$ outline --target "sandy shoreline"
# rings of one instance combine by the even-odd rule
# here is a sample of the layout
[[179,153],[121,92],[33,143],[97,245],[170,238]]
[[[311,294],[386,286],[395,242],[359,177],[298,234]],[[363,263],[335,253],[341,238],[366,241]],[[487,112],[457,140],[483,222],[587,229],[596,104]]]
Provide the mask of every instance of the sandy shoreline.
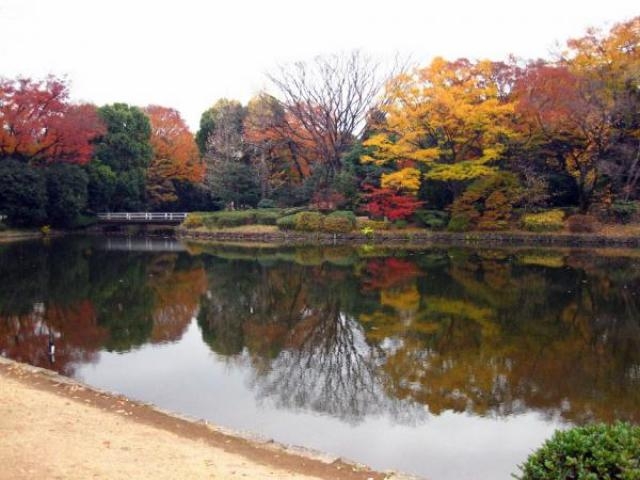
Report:
[[384,474],[331,457],[267,442],[244,438],[207,424],[165,412],[150,405],[89,387],[50,371],[18,363],[0,357],[0,465],[0,479],[26,479],[147,478],[152,479],[200,478],[321,479],[393,479],[408,478],[395,474]]

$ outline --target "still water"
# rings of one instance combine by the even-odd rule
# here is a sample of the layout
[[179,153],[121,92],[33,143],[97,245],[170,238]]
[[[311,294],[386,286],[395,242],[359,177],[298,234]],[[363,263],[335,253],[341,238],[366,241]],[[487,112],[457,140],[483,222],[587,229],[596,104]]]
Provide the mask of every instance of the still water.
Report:
[[[505,479],[556,429],[596,421],[627,420],[640,423],[640,251],[428,249],[407,251],[379,247],[337,248],[250,248],[184,245],[172,240],[147,240],[67,238],[58,240],[0,245],[0,355],[52,369],[94,385],[234,429],[339,455],[381,469],[396,469],[437,480],[482,478]],[[49,343],[56,344],[55,359],[48,355]]]

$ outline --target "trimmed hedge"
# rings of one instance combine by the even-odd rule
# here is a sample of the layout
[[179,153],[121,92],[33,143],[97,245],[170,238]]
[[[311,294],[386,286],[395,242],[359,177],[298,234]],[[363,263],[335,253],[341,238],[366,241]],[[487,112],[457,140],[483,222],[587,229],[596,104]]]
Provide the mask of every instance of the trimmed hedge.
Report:
[[324,231],[331,233],[347,233],[353,230],[356,225],[356,217],[354,213],[350,211],[335,211],[325,217],[323,227]]
[[196,228],[204,226],[204,219],[203,215],[199,213],[194,212],[188,214],[184,221],[182,222],[182,226],[186,228]]
[[564,431],[558,431],[548,440],[519,467],[522,473],[519,480],[547,480],[566,479],[589,480],[640,480],[640,427],[618,422],[613,425],[598,424],[574,428]]
[[[356,224],[356,218],[352,211],[336,211],[326,216],[316,211],[295,211],[295,209],[263,208],[262,209],[246,210],[190,213],[182,225],[186,228],[197,228],[203,225],[212,229],[256,224],[257,225],[277,225],[279,229],[313,232],[346,233],[352,231]],[[287,213],[294,210],[292,214]]]
[[276,224],[280,230],[294,230],[296,226],[297,220],[297,213],[292,215],[288,215],[280,218],[276,221]]
[[534,232],[557,231],[562,229],[564,225],[564,211],[555,209],[540,213],[528,214],[523,215],[521,222],[524,229]]
[[188,228],[196,228],[203,225],[211,229],[234,227],[257,224],[258,225],[276,225],[277,220],[284,215],[283,210],[276,208],[266,208],[264,209],[208,212],[198,212],[190,213],[182,226]]
[[345,210],[341,210],[337,211],[334,211],[327,215],[329,217],[335,217],[344,218],[350,221],[353,227],[355,227],[356,222],[356,218],[355,214],[351,211]]
[[303,231],[314,232],[321,231],[323,226],[324,215],[318,212],[301,212],[296,215],[296,230]]
[[353,228],[355,222],[352,222],[349,218],[342,216],[337,216],[329,215],[324,218],[322,230],[326,232],[333,233],[346,233],[350,232]]
[[277,220],[283,216],[283,210],[275,208],[263,208],[255,211],[255,222],[260,225],[276,225]]

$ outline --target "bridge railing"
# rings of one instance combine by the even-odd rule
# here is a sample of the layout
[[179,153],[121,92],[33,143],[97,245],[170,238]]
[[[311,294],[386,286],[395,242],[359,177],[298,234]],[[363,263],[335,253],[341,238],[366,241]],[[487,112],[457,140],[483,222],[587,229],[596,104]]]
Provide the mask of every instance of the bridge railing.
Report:
[[187,217],[188,213],[184,212],[106,212],[97,214],[98,219],[102,221],[125,222],[173,222],[178,223],[183,221]]

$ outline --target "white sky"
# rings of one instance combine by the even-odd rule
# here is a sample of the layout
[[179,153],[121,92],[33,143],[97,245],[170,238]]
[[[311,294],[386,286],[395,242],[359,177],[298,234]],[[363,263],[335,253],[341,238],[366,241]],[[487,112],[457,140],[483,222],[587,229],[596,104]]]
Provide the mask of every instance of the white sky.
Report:
[[244,103],[267,84],[264,74],[279,63],[310,58],[318,54],[360,48],[374,55],[390,56],[397,51],[424,66],[433,56],[503,59],[511,53],[524,58],[547,57],[557,43],[583,34],[588,25],[605,28],[640,14],[637,0],[541,0],[524,2],[515,0],[319,0],[35,0],[0,0],[0,76],[13,77],[20,75],[40,77],[51,73],[69,78],[73,98],[100,105],[120,101],[141,106],[153,103],[178,109],[194,131],[198,126],[200,114],[221,97],[236,98]]

